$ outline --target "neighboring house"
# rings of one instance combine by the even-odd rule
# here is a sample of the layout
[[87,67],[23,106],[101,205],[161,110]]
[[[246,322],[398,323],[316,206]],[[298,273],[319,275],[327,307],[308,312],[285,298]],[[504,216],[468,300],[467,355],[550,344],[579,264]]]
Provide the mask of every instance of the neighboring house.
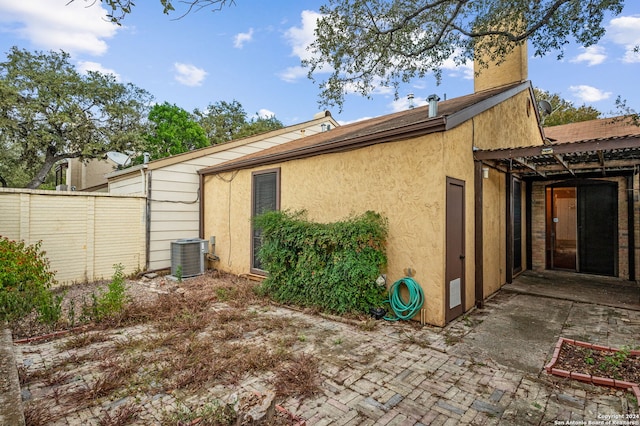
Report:
[[200,206],[201,198],[199,177],[197,171],[202,168],[211,166],[331,129],[339,126],[327,110],[317,114],[312,120],[273,131],[177,155],[116,171],[107,175],[109,194],[144,194],[147,198],[147,255],[146,270],[168,269],[171,265],[171,242],[182,239],[197,238],[201,234],[200,223]]
[[63,160],[56,164],[55,168],[56,182],[56,190],[68,191],[107,192],[107,180],[105,175],[111,172],[117,168],[117,164],[109,159],[94,159],[83,161],[76,158]]
[[547,140],[545,146],[477,152],[477,158],[511,175],[514,182],[524,182],[526,187],[526,205],[529,212],[528,235],[527,262],[533,270],[553,269],[612,276],[634,281],[638,279],[638,233],[640,229],[638,195],[639,188],[638,169],[640,162],[640,127],[628,117],[615,117],[544,128]]
[[500,72],[483,72],[476,81],[474,94],[439,102],[432,100],[431,105],[355,123],[301,139],[199,171],[203,179],[202,219],[202,238],[216,237],[219,269],[238,274],[267,274],[257,267],[251,218],[257,206],[270,204],[278,210],[307,210],[309,220],[330,223],[371,209],[388,218],[389,230],[387,242],[387,286],[406,275],[412,275],[425,292],[425,303],[419,317],[422,321],[441,326],[465,312],[496,291],[519,270],[527,268],[527,214],[524,183],[502,168],[485,166],[474,154],[509,147],[543,146],[544,140],[531,83],[526,80],[526,49],[521,49],[500,67]]

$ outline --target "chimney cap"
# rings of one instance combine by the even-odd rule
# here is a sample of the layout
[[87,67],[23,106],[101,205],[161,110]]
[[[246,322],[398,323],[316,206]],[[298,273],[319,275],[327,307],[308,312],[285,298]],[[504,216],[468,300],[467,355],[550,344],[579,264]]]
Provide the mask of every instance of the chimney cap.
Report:
[[440,100],[439,96],[436,94],[432,94],[428,96],[427,100],[430,101],[436,101],[436,102]]

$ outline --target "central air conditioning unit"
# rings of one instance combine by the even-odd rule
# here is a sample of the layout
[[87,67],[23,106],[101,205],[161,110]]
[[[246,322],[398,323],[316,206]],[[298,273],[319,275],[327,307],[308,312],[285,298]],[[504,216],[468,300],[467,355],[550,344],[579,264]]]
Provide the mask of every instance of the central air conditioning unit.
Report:
[[171,276],[178,278],[182,278],[191,277],[204,274],[205,270],[205,256],[208,251],[207,240],[194,238],[192,239],[181,239],[171,242]]

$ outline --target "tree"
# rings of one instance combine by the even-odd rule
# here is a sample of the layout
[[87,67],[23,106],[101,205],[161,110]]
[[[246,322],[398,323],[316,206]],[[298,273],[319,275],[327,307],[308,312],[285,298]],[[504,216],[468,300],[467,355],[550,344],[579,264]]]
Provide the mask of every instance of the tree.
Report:
[[245,137],[264,132],[278,129],[283,127],[283,124],[273,116],[266,118],[258,116],[248,120],[246,112],[242,106],[237,100],[231,102],[221,101],[209,105],[204,111],[198,109],[194,110],[194,115],[199,123],[205,131],[212,145],[221,143]]
[[82,159],[103,158],[107,151],[136,150],[142,141],[144,122],[152,96],[145,91],[131,84],[119,84],[114,76],[91,71],[86,75],[80,75],[69,62],[69,56],[66,52],[33,53],[13,47],[7,56],[7,60],[0,63],[0,144],[16,157],[19,165],[29,174],[30,180],[25,186],[29,188],[37,188],[45,179],[56,162],[63,159],[76,158]]
[[[149,114],[150,130],[145,139],[144,150],[149,153],[152,160],[158,159],[205,147],[209,145],[209,140],[204,130],[192,117],[187,111],[175,105],[171,105],[166,103],[154,105]],[[140,162],[138,158],[136,162]]]
[[583,105],[579,107],[575,107],[573,103],[562,98],[558,94],[548,92],[535,87],[534,92],[537,101],[546,100],[552,105],[552,114],[542,116],[542,123],[544,127],[573,123],[601,118],[602,113],[596,109],[590,106]]
[[498,62],[517,45],[529,41],[536,56],[543,56],[552,51],[560,51],[558,58],[562,56],[562,48],[572,38],[584,47],[595,44],[605,33],[602,22],[607,11],[615,15],[622,13],[624,0],[542,0],[532,1],[482,0],[431,0],[415,1],[393,0],[329,0],[329,4],[321,8],[322,17],[318,21],[315,40],[311,46],[311,58],[302,62],[309,68],[309,78],[325,70],[331,71],[328,79],[320,82],[322,104],[342,107],[345,93],[352,92],[367,96],[378,86],[393,87],[397,96],[399,84],[432,72],[440,82],[443,62],[450,59],[459,64],[477,57],[485,67],[488,62]]
[[[107,16],[110,21],[116,23],[120,24],[126,15],[131,13],[135,4],[133,0],[100,0],[100,2],[108,7],[111,11]],[[186,4],[186,10],[182,12],[181,17],[198,10],[205,8],[211,8],[214,10],[220,10],[226,5],[235,5],[235,0],[180,0],[180,3]],[[160,3],[163,8],[163,13],[168,14],[176,10],[171,0],[160,0]],[[76,0],[70,0],[71,3]]]
[[[320,98],[322,106],[338,106],[341,110],[346,93],[357,93],[367,97],[378,87],[393,87],[397,98],[400,84],[433,73],[439,83],[444,62],[450,60],[461,64],[476,57],[484,67],[489,61],[498,63],[519,44],[530,42],[536,56],[543,56],[555,50],[561,59],[563,46],[573,40],[585,47],[596,44],[605,33],[602,23],[607,12],[617,16],[622,12],[625,0],[422,0],[418,1],[396,0],[329,0],[328,4],[320,8],[322,16],[317,22],[316,37],[310,48],[311,57],[302,61],[309,70],[308,75],[321,89]],[[181,17],[195,10],[206,8],[221,9],[236,2],[232,0],[183,0],[186,8]],[[111,19],[117,22],[129,13],[134,3],[130,0],[100,0],[112,9]],[[171,0],[159,0],[167,14],[175,10]],[[330,74],[326,80],[315,80],[327,70]]]

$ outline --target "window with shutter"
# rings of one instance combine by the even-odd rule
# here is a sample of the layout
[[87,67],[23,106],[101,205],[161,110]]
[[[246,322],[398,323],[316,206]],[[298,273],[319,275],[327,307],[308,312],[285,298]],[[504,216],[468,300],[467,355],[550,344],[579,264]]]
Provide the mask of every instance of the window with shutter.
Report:
[[[280,171],[279,168],[252,173],[252,218],[268,211],[279,210]],[[251,250],[251,272],[258,274],[265,274],[258,257],[261,241],[261,230],[252,225]]]

